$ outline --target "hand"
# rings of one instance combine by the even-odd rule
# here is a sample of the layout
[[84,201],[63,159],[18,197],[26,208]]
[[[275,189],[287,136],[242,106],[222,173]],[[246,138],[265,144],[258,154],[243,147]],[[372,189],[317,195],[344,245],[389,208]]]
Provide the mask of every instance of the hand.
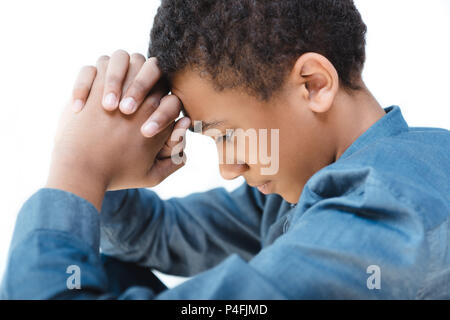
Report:
[[[152,103],[157,107],[163,96],[167,95],[169,91],[168,86],[161,77],[161,72],[157,64],[156,58],[152,57],[146,61],[145,57],[140,54],[132,54],[131,56],[126,52],[122,50],[118,50],[112,54],[107,68],[104,89],[102,95],[102,106],[109,111],[113,111],[119,108],[125,115],[133,114],[139,107],[147,96],[150,95]],[[167,127],[174,117],[180,113],[180,108],[174,108],[174,105],[162,104],[141,127],[142,134],[146,137],[151,137]],[[89,67],[82,69],[73,89],[73,104],[75,113],[83,109],[84,104],[88,97],[95,77],[96,71],[95,67]],[[135,70],[130,71],[135,66],[141,66],[136,74]],[[124,82],[128,84],[124,86]]]
[[[170,125],[152,138],[144,138],[139,131],[139,126],[155,111],[154,94],[145,99],[138,111],[131,115],[124,115],[117,110],[112,112],[104,110],[101,106],[102,96],[104,90],[106,74],[110,62],[108,57],[104,56],[98,60],[96,76],[84,107],[80,112],[74,114],[68,105],[64,110],[55,141],[49,177],[46,187],[65,190],[76,194],[93,203],[100,212],[104,191],[129,188],[152,187],[160,183],[169,175],[184,165],[185,161],[185,153],[181,159],[172,156],[183,152],[184,144],[184,135],[190,124],[190,119],[183,118],[174,123],[176,116],[172,117]],[[179,109],[181,103],[175,95],[164,96],[160,104],[173,109]],[[136,62],[131,64],[129,70],[125,86],[129,85],[143,65]],[[160,90],[155,86],[155,91]],[[178,138],[183,138],[181,143]],[[82,75],[79,79],[83,80]]]

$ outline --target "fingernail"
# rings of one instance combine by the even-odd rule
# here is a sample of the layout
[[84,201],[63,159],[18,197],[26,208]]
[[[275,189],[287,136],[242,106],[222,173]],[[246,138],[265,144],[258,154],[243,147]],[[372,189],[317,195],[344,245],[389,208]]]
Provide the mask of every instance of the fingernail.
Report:
[[73,102],[72,107],[72,108],[75,113],[78,113],[82,109],[84,104],[82,100],[78,99],[77,99]]
[[123,99],[120,104],[120,109],[124,112],[129,113],[133,113],[136,109],[137,105],[134,99],[130,97],[126,97],[128,98]]
[[158,128],[159,128],[157,123],[153,121],[150,122],[144,126],[143,131],[144,135],[148,137],[151,137],[157,132]]
[[113,93],[109,93],[104,97],[103,104],[104,107],[108,107],[113,108],[117,106],[117,99],[115,94]]

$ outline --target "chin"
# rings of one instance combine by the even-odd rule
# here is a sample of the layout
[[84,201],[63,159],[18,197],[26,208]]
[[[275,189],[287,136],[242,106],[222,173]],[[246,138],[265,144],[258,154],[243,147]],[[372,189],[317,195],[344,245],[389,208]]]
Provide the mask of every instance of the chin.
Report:
[[279,194],[285,201],[291,204],[297,204],[299,200],[300,196],[300,194],[294,194],[290,193],[292,194]]

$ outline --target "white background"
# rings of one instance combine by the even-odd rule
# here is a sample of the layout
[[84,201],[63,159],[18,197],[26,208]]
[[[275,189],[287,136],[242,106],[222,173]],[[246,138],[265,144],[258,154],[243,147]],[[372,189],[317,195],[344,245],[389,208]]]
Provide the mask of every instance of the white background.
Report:
[[[45,183],[52,146],[52,142],[61,108],[69,97],[74,80],[80,67],[87,64],[94,64],[98,56],[111,53],[118,48],[146,55],[150,31],[159,1],[54,0],[28,1],[0,1],[0,147],[0,276],[4,271],[7,253],[17,213],[24,201]],[[450,127],[450,105],[448,101],[450,66],[450,0],[361,0],[355,1],[368,27],[367,62],[363,79],[383,106],[400,105],[407,121],[414,126]],[[187,152],[188,164],[155,189],[162,198],[185,195],[195,191],[202,191],[218,186],[224,186],[231,191],[244,180],[226,181],[219,176],[215,147],[210,139],[189,133]],[[163,277],[169,286],[175,285],[180,279]]]

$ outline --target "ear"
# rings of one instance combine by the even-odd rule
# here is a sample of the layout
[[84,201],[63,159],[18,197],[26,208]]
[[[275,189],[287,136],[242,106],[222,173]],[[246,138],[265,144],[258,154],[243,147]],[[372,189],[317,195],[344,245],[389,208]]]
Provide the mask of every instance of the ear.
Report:
[[339,89],[339,79],[337,71],[328,59],[321,55],[316,53],[305,53],[297,59],[291,74],[292,79],[299,87],[302,98],[307,102],[307,106],[314,112],[321,113],[328,111],[331,107]]

